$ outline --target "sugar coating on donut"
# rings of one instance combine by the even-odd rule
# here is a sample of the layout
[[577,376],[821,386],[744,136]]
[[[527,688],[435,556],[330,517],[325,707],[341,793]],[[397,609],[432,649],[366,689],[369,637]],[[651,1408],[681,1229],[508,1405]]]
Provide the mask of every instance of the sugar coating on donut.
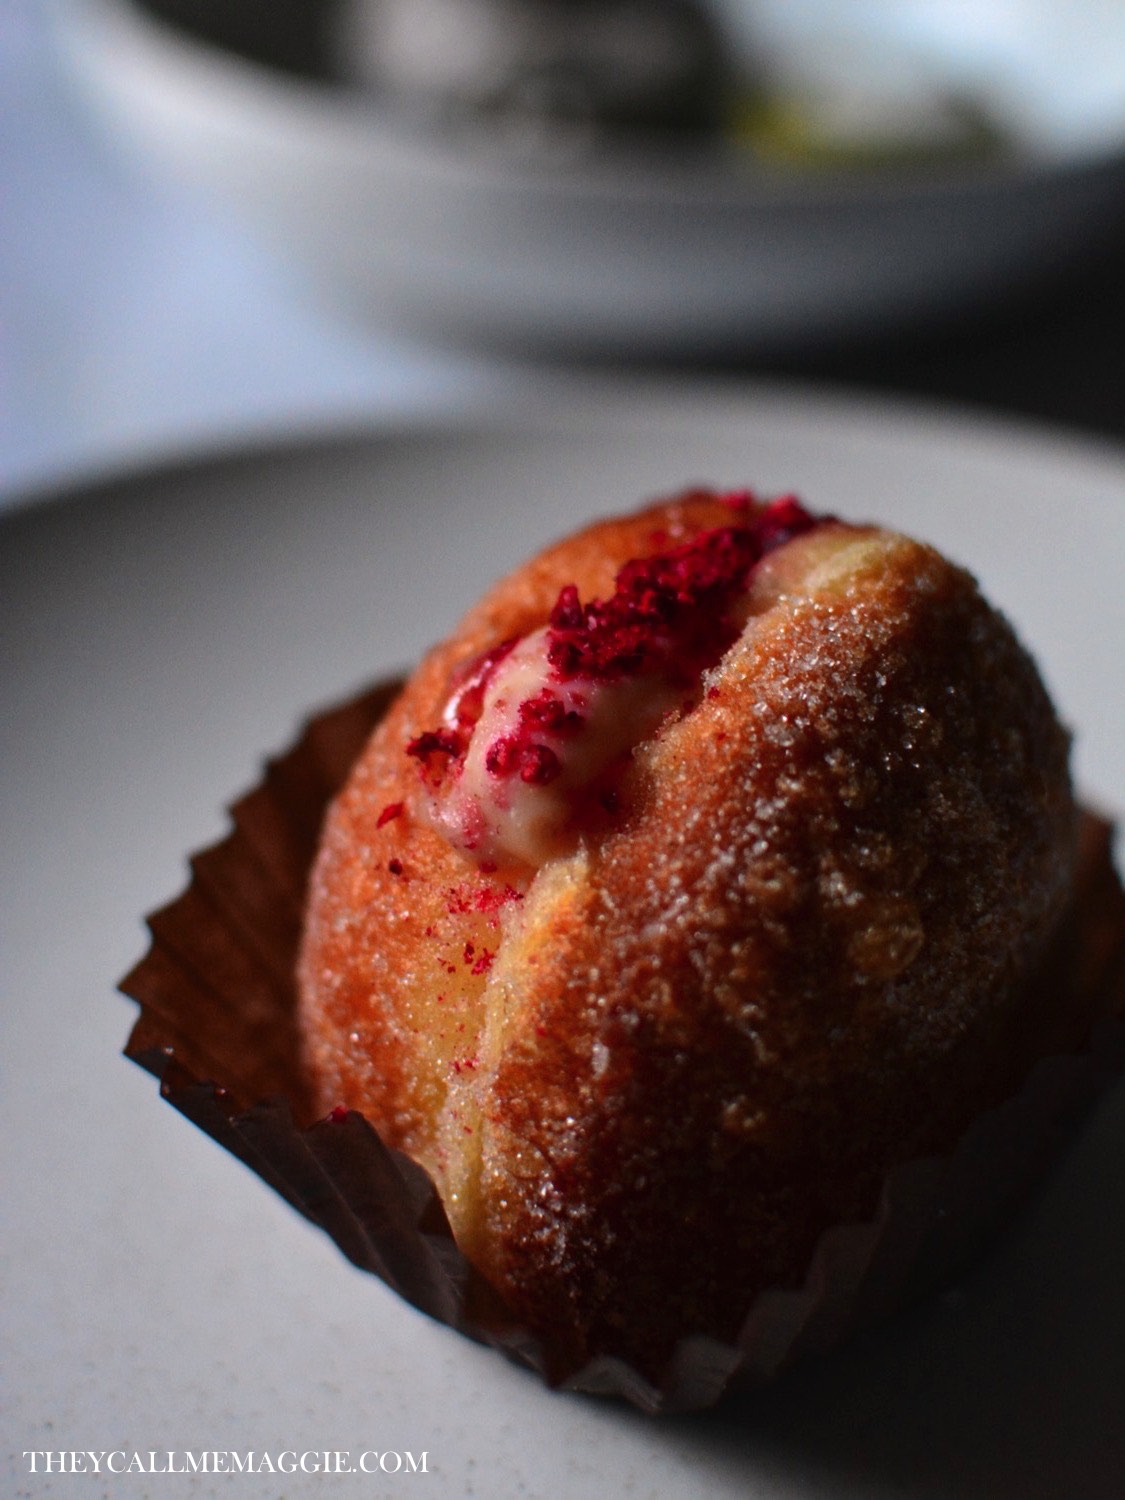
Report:
[[[869,1211],[891,1164],[944,1146],[1077,1019],[1030,1008],[1069,894],[1075,817],[1067,770],[1067,741],[1029,658],[968,576],[927,547],[878,528],[797,520],[770,546],[745,540],[771,513],[751,497],[696,492],[567,538],[500,583],[423,663],[371,740],[329,817],[313,879],[300,973],[307,1052],[322,1107],[354,1106],[434,1176],[461,1246],[527,1322],[577,1358],[608,1350],[655,1370],[686,1331],[730,1338],[756,1289],[796,1279],[823,1229]],[[628,638],[635,620],[621,594],[706,557],[708,547],[746,555],[714,575],[703,616],[650,600],[658,629]]]

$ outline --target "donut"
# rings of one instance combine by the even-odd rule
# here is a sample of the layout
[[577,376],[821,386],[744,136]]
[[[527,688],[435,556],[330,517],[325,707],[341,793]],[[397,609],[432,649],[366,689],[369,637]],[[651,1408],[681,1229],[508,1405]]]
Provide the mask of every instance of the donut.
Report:
[[657,1379],[686,1338],[731,1341],[762,1290],[799,1285],[827,1228],[870,1216],[896,1164],[952,1147],[979,1113],[1015,1091],[1035,1059],[1079,1041],[1090,1019],[1059,1000],[1071,951],[1077,813],[1068,771],[1069,744],[1032,660],[969,574],[927,545],[885,529],[811,514],[796,498],[695,490],[578,531],[502,579],[422,662],[373,734],[328,814],[311,880],[298,976],[305,1062],[321,1112],[352,1108],[431,1175],[461,1251],[562,1370],[607,1355]]

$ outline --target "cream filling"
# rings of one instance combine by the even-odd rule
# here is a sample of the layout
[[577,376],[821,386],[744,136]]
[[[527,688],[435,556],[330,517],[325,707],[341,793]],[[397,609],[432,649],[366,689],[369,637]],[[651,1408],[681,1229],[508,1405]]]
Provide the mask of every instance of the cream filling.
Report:
[[[578,848],[583,818],[598,814],[598,797],[612,793],[612,778],[636,747],[653,735],[668,716],[698,692],[667,673],[652,671],[619,677],[560,680],[548,657],[550,630],[544,626],[521,639],[498,665],[486,689],[481,712],[462,759],[430,794],[429,816],[444,837],[482,861],[539,867]],[[768,554],[754,567],[748,586],[731,607],[730,616],[745,632],[754,628],[755,619],[785,599],[834,592],[845,586],[896,539],[878,530],[827,523]],[[565,712],[580,716],[581,722],[557,730],[525,724],[520,708],[547,689]],[[533,764],[497,769],[497,748],[507,743],[547,752],[547,772]]]
[[[484,694],[483,707],[460,766],[432,795],[430,816],[448,839],[483,860],[524,863],[537,868],[553,857],[572,852],[577,843],[576,812],[587,792],[683,701],[685,691],[654,672],[608,680],[584,678],[559,682],[548,658],[549,633],[546,626],[522,639],[498,666]],[[506,741],[545,749],[558,764],[550,779],[537,780],[516,768],[501,774],[489,761]],[[581,722],[559,730],[525,725],[520,707],[546,689],[560,702],[562,712],[580,716]]]

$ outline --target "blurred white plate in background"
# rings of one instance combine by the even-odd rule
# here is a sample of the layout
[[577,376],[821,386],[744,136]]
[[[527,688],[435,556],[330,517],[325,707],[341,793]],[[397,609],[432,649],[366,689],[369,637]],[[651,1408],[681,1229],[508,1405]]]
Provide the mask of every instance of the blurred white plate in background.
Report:
[[[741,355],[807,346],[999,300],[1079,262],[1125,218],[1125,132],[1114,128],[1111,68],[1104,71],[1087,130],[1074,122],[1074,91],[1042,90],[1042,53],[1030,61],[1009,46],[990,74],[1020,145],[994,158],[824,173],[768,169],[731,149],[660,151],[614,141],[579,158],[514,152],[485,133],[443,136],[377,94],[363,96],[256,64],[155,20],[128,0],[53,0],[61,42],[104,122],[156,170],[210,189],[305,263],[340,302],[366,316],[417,332],[539,353],[610,355]],[[803,6],[805,22],[827,8]]]

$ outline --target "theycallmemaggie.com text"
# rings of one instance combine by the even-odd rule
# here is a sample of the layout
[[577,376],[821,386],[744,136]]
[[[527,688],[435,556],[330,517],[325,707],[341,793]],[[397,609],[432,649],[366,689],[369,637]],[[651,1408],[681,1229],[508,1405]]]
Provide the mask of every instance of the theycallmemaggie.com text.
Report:
[[118,1475],[279,1473],[284,1474],[413,1474],[430,1472],[427,1451],[366,1450],[356,1455],[346,1450],[307,1451],[285,1450],[272,1454],[264,1451],[184,1450],[178,1451],[88,1450],[24,1450],[23,1455],[32,1474],[107,1474]]

